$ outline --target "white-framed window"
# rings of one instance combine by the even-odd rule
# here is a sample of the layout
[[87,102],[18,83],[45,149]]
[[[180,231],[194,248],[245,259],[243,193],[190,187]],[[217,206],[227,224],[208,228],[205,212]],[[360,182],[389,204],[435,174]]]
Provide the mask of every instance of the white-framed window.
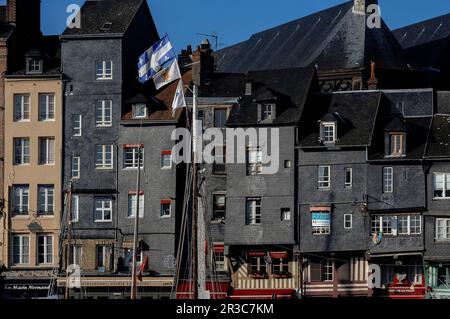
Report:
[[262,104],[261,109],[262,114],[261,115],[261,119],[262,121],[267,120],[274,120],[276,116],[276,105],[272,103],[265,103],[267,104]]
[[220,272],[225,272],[226,270],[225,258],[224,251],[214,251],[213,256],[215,267],[215,271]]
[[79,179],[80,177],[80,157],[78,156],[74,156],[72,157],[71,170],[71,175],[73,179]]
[[353,172],[352,168],[345,168],[345,183],[344,187],[348,189],[353,187]]
[[53,215],[54,213],[54,202],[55,200],[54,185],[38,185],[38,214],[45,215]]
[[[135,194],[129,194],[128,197],[128,217],[135,217],[137,208],[137,195]],[[139,218],[143,218],[144,216],[144,200],[145,198],[143,193],[142,192],[139,196]]]
[[213,217],[212,215],[213,220],[220,220],[225,219],[226,215],[226,194],[220,193],[215,193],[217,194],[213,194]]
[[42,93],[40,94],[39,95],[39,121],[54,121],[55,119],[55,94],[53,93]]
[[379,216],[373,215],[371,221],[371,230],[372,234],[381,232],[381,233],[389,235],[395,234],[393,232],[393,223],[395,222],[396,218],[395,216]]
[[72,136],[78,137],[82,136],[82,115],[80,114],[72,114]]
[[323,262],[322,266],[323,274],[323,281],[333,281],[334,275],[334,269],[333,260],[329,259],[327,259]]
[[352,223],[353,215],[351,214],[344,214],[344,229],[352,229]]
[[291,219],[291,209],[289,208],[281,208],[281,221],[290,221]]
[[43,60],[42,59],[34,58],[27,58],[27,73],[31,74],[31,73],[35,74],[40,73],[42,73]]
[[227,116],[228,110],[225,108],[214,108],[213,113],[214,111],[214,127],[217,128],[223,128],[226,126]]
[[323,124],[322,122],[323,134],[323,142],[326,143],[334,143],[336,140],[336,123],[332,122],[324,122]]
[[433,190],[434,198],[438,199],[441,198],[450,198],[450,173],[434,173],[433,176]]
[[248,147],[247,150],[247,174],[250,175],[258,175],[262,174],[262,166],[263,168],[262,159],[262,149],[259,147]]
[[12,253],[13,255],[12,262],[14,265],[29,264],[30,260],[29,261],[30,249],[30,237],[26,235],[13,235],[12,238],[12,242],[13,246]]
[[111,247],[108,245],[97,245],[96,248],[96,269],[98,270],[102,270],[106,271],[109,267],[109,263],[111,251]]
[[77,265],[81,267],[82,265],[83,254],[83,250],[81,245],[71,245],[71,251],[69,257],[69,263],[72,264]]
[[37,240],[38,264],[52,264],[53,262],[53,245],[54,247],[53,239],[53,235],[46,235],[42,234],[37,236]]
[[16,122],[25,121],[29,121],[30,119],[30,95],[28,94],[14,94],[14,121]]
[[111,222],[112,220],[112,197],[110,196],[96,196],[95,198],[95,202],[94,221],[97,222]]
[[13,143],[14,141],[14,165],[26,165],[30,164],[30,139],[27,137],[23,138],[14,138]]
[[39,140],[39,165],[54,165],[55,163],[55,138],[53,137],[40,137]]
[[450,218],[437,218],[436,221],[436,239],[439,240],[450,240]]
[[28,215],[29,209],[29,185],[13,185],[12,189],[13,193],[13,214],[16,215]]
[[254,225],[261,224],[261,198],[247,198],[246,201],[246,225]]
[[112,80],[113,78],[113,61],[109,60],[107,61],[97,61],[96,64],[96,79],[99,80]]
[[250,273],[253,274],[267,274],[267,267],[266,258],[267,258],[265,254],[259,254],[257,255],[250,255]]
[[319,166],[318,171],[318,188],[321,189],[329,189],[330,187],[330,166]]
[[327,210],[322,210],[324,211],[315,211],[311,212],[312,224],[312,234],[315,235],[330,235],[331,233],[331,211]]
[[[124,149],[124,158],[123,167],[126,168],[132,168],[136,169],[138,166],[138,160],[139,162],[140,169],[144,167],[144,148],[143,146],[137,147],[139,146],[125,146]],[[139,153],[139,157],[138,159],[138,155]]]
[[96,145],[96,168],[99,169],[112,169],[113,167],[113,145]]
[[172,167],[172,155],[170,150],[166,150],[161,152],[161,169],[168,169]]
[[163,218],[167,218],[171,217],[171,201],[169,200],[162,200],[160,204],[160,217]]
[[383,170],[383,193],[387,194],[392,193],[393,193],[393,167],[384,167]]
[[422,232],[422,220],[421,215],[417,214],[413,215],[399,215],[397,218],[397,230],[399,235],[420,235]]
[[389,136],[389,152],[390,156],[401,156],[403,152],[403,134],[401,133],[390,133]]
[[139,103],[137,104],[133,104],[132,107],[132,117],[135,119],[144,119],[148,117],[148,112],[147,105],[143,103]]
[[95,111],[96,119],[96,127],[111,127],[112,125],[112,100],[98,100],[100,101],[96,101],[96,107]]
[[79,195],[72,195],[71,209],[72,211],[72,222],[78,222],[79,220]]
[[271,268],[272,274],[284,274],[288,272],[289,270],[289,263],[287,258],[277,258],[271,257],[272,265],[272,270]]

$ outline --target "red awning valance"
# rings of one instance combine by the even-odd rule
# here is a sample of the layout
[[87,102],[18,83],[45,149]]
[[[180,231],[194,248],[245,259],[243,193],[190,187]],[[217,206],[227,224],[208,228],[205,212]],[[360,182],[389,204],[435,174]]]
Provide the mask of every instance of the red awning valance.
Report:
[[331,211],[331,206],[315,206],[310,208],[310,212],[316,212]]
[[279,259],[287,259],[288,257],[288,253],[286,252],[269,252],[269,256],[272,258]]
[[171,204],[171,200],[169,199],[164,199],[166,200],[161,200],[160,203],[163,204]]
[[251,257],[262,257],[266,256],[266,253],[263,251],[251,251],[247,254]]
[[172,151],[170,150],[163,150],[161,153],[164,155],[171,155]]
[[214,243],[213,248],[214,252],[217,253],[224,253],[224,244],[222,243]]

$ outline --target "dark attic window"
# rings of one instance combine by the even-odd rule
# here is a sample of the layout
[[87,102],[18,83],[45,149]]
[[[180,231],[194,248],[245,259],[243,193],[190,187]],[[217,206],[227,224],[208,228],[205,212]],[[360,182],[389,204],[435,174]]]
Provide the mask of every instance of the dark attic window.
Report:
[[101,32],[102,31],[108,32],[111,31],[112,25],[112,23],[110,22],[106,22],[106,24],[105,22],[101,28]]
[[268,122],[275,120],[276,116],[276,104],[274,103],[260,103],[262,104],[258,104],[259,114],[259,120],[263,122],[266,121],[270,121]]
[[26,72],[29,74],[41,74],[43,71],[43,63],[42,59],[36,58],[27,58],[26,68]]

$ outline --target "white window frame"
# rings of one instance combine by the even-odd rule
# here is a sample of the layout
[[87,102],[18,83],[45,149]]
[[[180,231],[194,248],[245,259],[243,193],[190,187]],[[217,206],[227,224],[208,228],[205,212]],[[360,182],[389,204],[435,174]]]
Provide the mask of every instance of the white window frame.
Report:
[[75,194],[76,195],[72,195],[72,201],[71,205],[72,211],[72,222],[75,223],[79,221],[79,195]]
[[[170,218],[172,215],[172,205],[171,203],[165,204],[167,203],[160,203],[160,218]],[[164,205],[168,205],[169,207],[169,215],[163,215],[163,207]]]
[[[450,184],[450,173],[436,172],[434,173],[433,174],[433,199],[441,200],[444,199],[450,199],[450,186],[448,189],[447,187],[447,183]],[[437,178],[439,175],[442,179],[442,196],[436,196],[437,186]]]
[[[110,144],[103,144],[101,145],[96,145],[96,160],[95,165],[96,169],[101,170],[109,170],[113,169],[114,165],[114,145]],[[108,163],[106,154],[110,153],[111,155],[110,163]],[[100,150],[101,156],[101,162],[98,161],[98,156]],[[108,149],[109,147],[109,151],[108,153]]]
[[[12,237],[12,256],[11,260],[13,265],[25,265],[30,264],[30,237],[29,235],[15,234]],[[18,254],[16,254],[16,251],[15,238],[19,238]],[[16,255],[20,256],[19,257],[19,259],[17,263],[15,259]],[[27,239],[27,243],[24,242],[25,237]]]
[[[376,228],[377,233],[381,232],[384,235],[396,235],[393,230],[395,229],[393,226],[393,222],[397,222],[397,220],[396,216],[388,215],[376,215],[371,217],[371,232],[373,235],[374,231],[374,221],[377,220],[377,230]],[[384,228],[384,223],[388,223],[389,222],[390,223],[389,227],[386,228],[391,230],[390,231],[385,233]]]
[[14,113],[13,111],[14,122],[29,122],[31,117],[31,99],[30,94],[14,94],[13,99],[14,99],[13,104],[14,102]]
[[72,179],[79,179],[80,177],[80,167],[81,161],[80,156],[73,156],[72,159],[71,171],[71,175]]
[[[336,137],[336,123],[334,122],[324,122],[322,123],[323,135],[323,142],[326,143],[335,143],[337,138]],[[329,133],[329,131],[331,128],[331,137]]]
[[[104,60],[102,61],[96,61],[96,80],[102,81],[107,80],[112,80],[113,78],[113,61],[111,60]],[[109,64],[110,70],[109,74],[108,72],[108,65],[106,64]]]
[[[69,263],[71,258],[74,264],[79,266],[80,268],[82,266],[83,256],[83,249],[82,245],[72,245],[71,248],[71,254],[70,252],[71,257],[69,259]],[[79,256],[80,260],[77,260],[77,250],[79,250]]]
[[[22,137],[18,138],[14,138],[13,140],[14,148],[14,165],[17,166],[29,165],[30,163],[30,138],[26,137]],[[17,142],[21,143],[19,144],[21,145],[17,145]],[[17,159],[20,158],[19,162]]]
[[[56,142],[55,137],[39,137],[39,165],[50,166],[55,165],[56,155]],[[52,155],[51,148],[53,148],[53,157],[50,155]],[[44,158],[42,158],[42,155],[44,155]],[[53,142],[53,146],[52,144],[51,142]],[[45,152],[45,154],[42,153]]]
[[383,167],[383,180],[382,178],[383,184],[383,194],[391,194],[393,193],[394,173],[393,167]]
[[247,148],[247,174],[251,176],[256,175],[262,175],[263,162],[262,161],[262,151],[261,147],[254,147],[250,146],[248,147]]
[[[226,193],[222,192],[212,193],[212,219],[215,220],[221,220],[225,218],[226,216]],[[224,199],[223,213],[224,217],[222,218],[218,218],[214,215],[216,215],[217,208],[216,201],[216,197],[223,197]],[[220,213],[220,208],[219,211]]]
[[[98,223],[111,222],[112,222],[113,214],[113,200],[111,196],[95,196],[94,201],[94,222]],[[105,218],[105,217],[108,212],[109,212],[109,218]],[[96,207],[99,202],[101,205],[100,207]],[[100,214],[101,218],[97,218],[98,213]],[[107,207],[106,203],[109,203],[109,207]]]
[[[436,225],[435,236],[435,240],[440,241],[450,241],[450,218],[436,218]],[[441,221],[443,224],[441,227],[439,224]],[[438,230],[442,227],[442,231]],[[442,234],[441,236],[439,235]]]
[[322,211],[317,211],[311,212],[311,217],[312,219],[312,214],[315,213],[329,214],[330,223],[329,226],[312,226],[312,234],[316,236],[329,235],[331,234],[331,211],[329,210],[324,210]]
[[[113,101],[111,100],[98,100],[95,104],[95,117],[96,127],[98,128],[107,127],[111,127],[112,125],[113,107]],[[109,118],[109,120],[106,119]]]
[[55,94],[53,93],[40,93],[39,96],[39,121],[47,122],[51,122],[55,121]]
[[[137,169],[138,165],[138,147],[129,147],[125,146],[123,150],[123,168],[126,169]],[[144,168],[145,154],[144,147],[140,147],[140,156],[141,154],[140,168],[142,169]],[[131,152],[132,157],[131,162],[127,162],[127,156],[128,152]]]
[[[351,214],[344,214],[344,229],[348,230],[352,229],[353,225],[353,215]],[[347,226],[347,223],[349,223],[349,226]]]
[[322,265],[323,269],[323,281],[326,282],[332,282],[334,279],[334,263],[332,259],[326,259],[325,262],[324,261]]
[[[351,189],[353,186],[353,168],[345,168],[345,172],[344,170],[345,176],[345,181],[344,188],[349,189]],[[348,177],[347,175],[349,172],[349,176],[350,180],[348,182],[347,177]]]
[[274,120],[276,117],[276,104],[272,103],[265,103],[261,105],[261,110],[262,114],[261,115],[261,119],[262,121],[269,120]]
[[[261,212],[262,208],[262,201],[260,197],[250,197],[246,199],[246,225],[260,225],[262,222],[262,216]],[[259,213],[258,211],[259,208]],[[259,218],[259,223],[258,221]]]
[[[28,215],[29,213],[30,198],[29,185],[13,185],[12,189],[13,195],[12,193],[13,199],[13,215]],[[16,206],[16,189],[20,191],[18,198],[19,203]],[[16,210],[16,207],[19,207],[19,210]],[[25,198],[27,199],[25,204]],[[26,208],[25,210],[22,208]]]
[[[135,119],[144,119],[148,118],[148,108],[146,104],[144,103],[137,103],[132,105],[132,117]],[[137,112],[137,107],[142,108],[141,111],[144,110],[144,115],[138,115]]]
[[389,155],[393,157],[400,156],[404,155],[403,154],[403,134],[401,133],[389,133]]
[[[55,189],[54,185],[38,185],[38,213],[44,215],[54,215],[55,213]],[[43,207],[44,205],[44,210],[40,210],[42,202],[40,202],[41,198],[41,191],[45,192],[44,193],[44,200]]]
[[285,207],[283,208],[281,208],[281,221],[290,221],[292,217],[291,210],[291,208]]
[[[325,189],[327,190],[331,188],[331,167],[328,165],[322,165],[318,167],[318,189]],[[321,170],[323,169],[327,169],[328,173],[326,176],[325,174],[321,176]]]
[[[37,248],[37,263],[40,265],[53,264],[54,244],[54,237],[53,235],[45,234],[39,234],[36,240],[37,240],[36,244]],[[43,246],[39,244],[39,239],[41,238],[45,239],[44,240]],[[39,262],[40,255],[44,255],[43,256],[43,262]],[[43,250],[42,254],[40,252],[40,246],[42,246]],[[49,249],[50,247],[50,252],[48,251]]]
[[[109,266],[107,262],[109,258],[111,249],[111,246],[109,245],[96,245],[96,269],[103,268],[106,270],[110,267]],[[102,260],[103,262],[101,266],[99,264],[99,248],[101,248]]]
[[77,137],[81,137],[82,135],[82,115],[80,114],[73,114],[71,115],[72,127],[72,136]]
[[[171,169],[172,167],[172,154],[167,154],[161,153],[161,169]],[[169,166],[165,165],[165,160],[168,156],[169,158]]]
[[[228,108],[218,107],[217,108],[213,108],[213,124],[214,128],[225,128],[228,117],[228,112],[229,112]],[[223,126],[217,126],[216,123],[216,111],[225,112],[225,122]]]
[[[137,194],[129,194],[128,197],[128,218],[135,218],[137,197]],[[144,218],[145,200],[145,194],[140,194],[139,197],[139,218]]]
[[[212,256],[215,267],[215,271],[220,272],[225,272],[227,271],[224,252],[219,252],[213,251]],[[223,260],[218,260],[218,256]]]

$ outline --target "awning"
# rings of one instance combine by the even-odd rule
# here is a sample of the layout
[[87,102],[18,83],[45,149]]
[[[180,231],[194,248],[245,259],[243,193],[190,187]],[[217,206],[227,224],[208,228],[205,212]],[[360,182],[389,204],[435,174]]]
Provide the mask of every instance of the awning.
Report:
[[372,258],[388,257],[401,256],[422,256],[423,253],[421,252],[406,252],[404,253],[383,253],[377,254],[371,253],[370,256]]
[[287,259],[288,257],[288,253],[286,252],[269,252],[269,256],[272,258],[277,259]]
[[331,206],[311,206],[310,208],[310,212],[316,212],[331,211]]
[[262,257],[266,256],[266,253],[263,251],[251,251],[247,254],[251,257]]
[[224,253],[224,244],[222,243],[214,243],[213,246],[214,253]]

